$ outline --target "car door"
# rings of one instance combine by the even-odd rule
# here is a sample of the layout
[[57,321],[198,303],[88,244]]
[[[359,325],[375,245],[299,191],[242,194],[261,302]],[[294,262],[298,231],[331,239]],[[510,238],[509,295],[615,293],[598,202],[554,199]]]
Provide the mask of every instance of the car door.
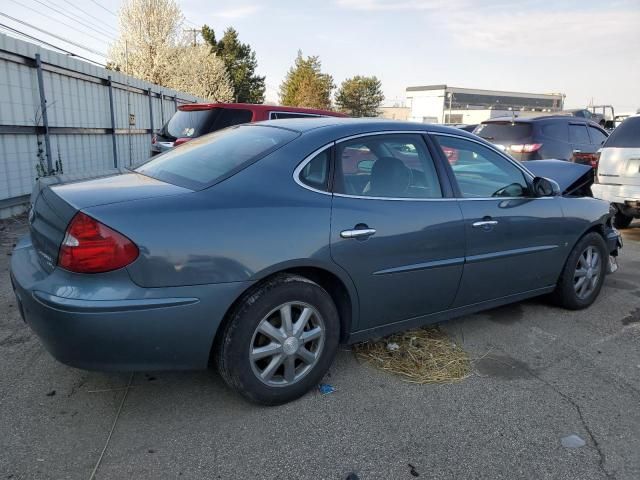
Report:
[[564,261],[565,249],[562,243],[563,216],[559,197],[536,198],[530,195],[531,176],[510,159],[493,148],[474,140],[446,134],[437,134],[432,137],[443,150],[454,151],[458,161],[453,165],[449,166],[465,224],[466,247],[464,270],[454,306],[460,307],[544,288],[555,284]]
[[569,125],[569,143],[571,144],[572,154],[570,161],[583,164],[590,164],[598,148],[595,147],[591,142],[586,124],[571,122]]
[[444,174],[443,165],[436,165],[424,137],[418,133],[384,133],[357,137],[337,143],[335,148],[334,189],[331,225],[331,254],[334,261],[347,271],[355,283],[360,303],[360,317],[357,329],[362,330],[421,316],[447,309],[453,302],[461,276],[464,253],[464,227],[461,212],[446,176],[438,175],[438,169]]

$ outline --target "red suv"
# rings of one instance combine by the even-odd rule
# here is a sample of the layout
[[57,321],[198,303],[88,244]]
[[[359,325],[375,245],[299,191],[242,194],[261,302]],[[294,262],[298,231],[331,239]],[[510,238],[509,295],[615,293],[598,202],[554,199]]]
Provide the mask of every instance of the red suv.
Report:
[[196,103],[181,105],[169,121],[152,137],[151,156],[156,155],[197,137],[234,125],[267,120],[327,116],[343,117],[346,115],[336,112],[304,108],[257,104]]

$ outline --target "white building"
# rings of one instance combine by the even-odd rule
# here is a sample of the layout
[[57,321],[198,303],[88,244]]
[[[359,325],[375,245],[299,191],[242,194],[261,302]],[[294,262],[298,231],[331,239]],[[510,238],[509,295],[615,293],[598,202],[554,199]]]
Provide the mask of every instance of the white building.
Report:
[[426,86],[406,87],[406,105],[410,110],[408,117],[410,121],[425,123],[468,124],[476,124],[488,119],[507,115],[524,116],[538,115],[542,112],[557,112],[563,109],[565,95],[560,93],[548,94],[541,94],[484,90],[452,87],[445,85],[430,85]]

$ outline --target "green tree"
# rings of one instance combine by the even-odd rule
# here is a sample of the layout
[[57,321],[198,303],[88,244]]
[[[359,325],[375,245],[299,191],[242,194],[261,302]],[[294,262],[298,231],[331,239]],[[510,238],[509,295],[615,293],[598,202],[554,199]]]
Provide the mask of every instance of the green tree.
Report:
[[234,97],[237,102],[248,103],[263,103],[265,91],[265,77],[256,75],[257,62],[256,55],[249,45],[240,42],[237,31],[229,26],[220,40],[216,40],[215,31],[205,24],[202,28],[202,35],[205,41],[212,47],[212,51],[224,61],[234,90]]
[[380,106],[384,99],[381,83],[375,76],[367,77],[358,75],[343,81],[336,95],[336,103],[341,111],[355,117],[378,117]]
[[331,95],[332,91],[335,87],[332,76],[321,72],[321,63],[318,56],[310,56],[305,59],[299,50],[294,66],[290,68],[284,81],[280,86],[280,101],[282,105],[314,108],[321,109],[331,109]]

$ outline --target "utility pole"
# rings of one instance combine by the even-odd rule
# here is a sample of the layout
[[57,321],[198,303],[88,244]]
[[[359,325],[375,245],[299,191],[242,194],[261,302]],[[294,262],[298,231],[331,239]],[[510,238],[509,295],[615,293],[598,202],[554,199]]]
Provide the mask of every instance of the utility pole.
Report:
[[199,29],[194,28],[192,29],[186,29],[184,30],[185,32],[193,34],[193,42],[192,46],[194,47],[197,46],[197,37],[201,32],[201,30]]

